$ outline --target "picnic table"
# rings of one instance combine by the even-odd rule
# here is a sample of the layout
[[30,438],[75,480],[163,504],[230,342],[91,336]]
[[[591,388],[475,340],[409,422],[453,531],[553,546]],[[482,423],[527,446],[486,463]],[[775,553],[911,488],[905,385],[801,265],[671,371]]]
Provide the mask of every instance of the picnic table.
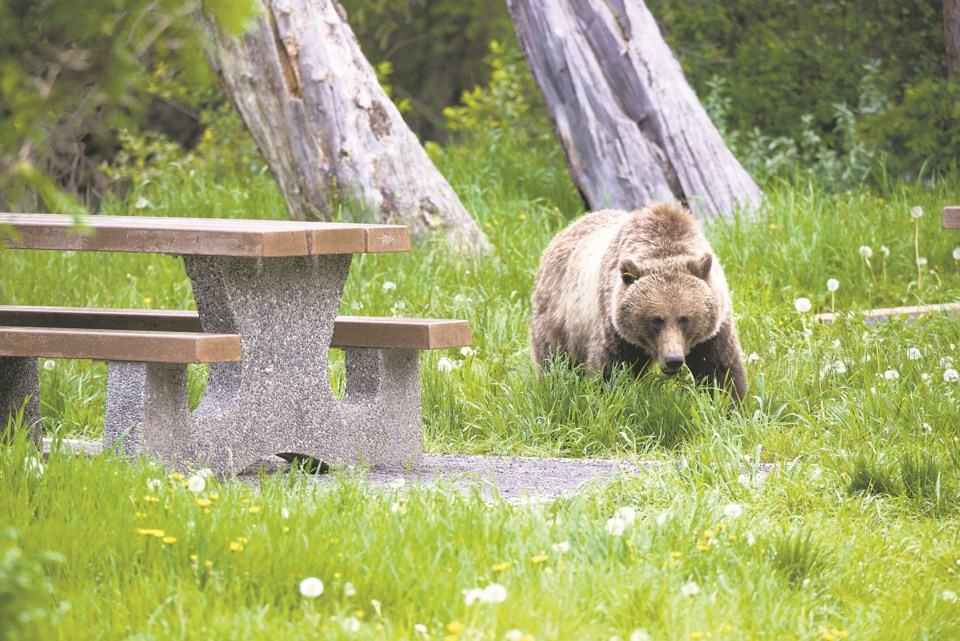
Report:
[[[16,232],[8,247],[19,249],[160,253],[181,256],[193,288],[197,311],[159,311],[42,307],[0,307],[0,420],[20,408],[29,394],[28,418],[37,421],[37,357],[86,358],[109,361],[104,442],[108,447],[120,439],[124,450],[152,454],[178,464],[205,466],[221,472],[239,472],[268,455],[311,457],[324,464],[351,462],[403,464],[417,460],[422,450],[418,350],[470,345],[469,326],[463,321],[439,319],[402,319],[337,316],[353,253],[410,251],[409,232],[405,226],[302,222],[120,216],[90,216],[87,229],[78,231],[71,217],[45,214],[0,214],[0,225]],[[187,408],[187,363],[211,363],[205,395],[194,412]],[[334,395],[327,372],[330,347],[346,349],[347,395],[342,401]]]

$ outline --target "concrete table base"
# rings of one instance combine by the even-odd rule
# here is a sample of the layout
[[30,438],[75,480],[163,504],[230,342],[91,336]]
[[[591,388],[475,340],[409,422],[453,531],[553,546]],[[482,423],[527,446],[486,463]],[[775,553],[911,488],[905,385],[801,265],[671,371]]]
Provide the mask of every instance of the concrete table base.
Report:
[[238,472],[268,454],[309,456],[326,464],[361,463],[368,465],[413,463],[421,456],[422,444],[418,356],[417,350],[347,350],[347,395],[343,401],[335,397],[328,376],[328,347],[351,259],[350,254],[286,258],[184,257],[204,332],[240,334],[243,357],[240,362],[212,364],[206,392],[198,408],[191,413],[187,406],[187,365],[110,363],[108,378],[108,396],[104,444],[108,447],[124,434],[123,451],[142,451],[178,465],[205,466],[219,472]]

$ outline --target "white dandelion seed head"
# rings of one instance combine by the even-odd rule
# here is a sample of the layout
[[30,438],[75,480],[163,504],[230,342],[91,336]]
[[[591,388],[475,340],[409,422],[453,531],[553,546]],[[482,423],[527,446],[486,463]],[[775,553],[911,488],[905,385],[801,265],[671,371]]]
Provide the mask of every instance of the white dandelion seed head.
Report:
[[163,486],[163,480],[155,478],[148,480],[146,484],[149,492],[155,493],[159,492]]
[[282,507],[280,513],[281,514],[281,518],[285,519],[289,519],[290,515],[289,511],[286,507]]
[[299,591],[302,596],[306,598],[316,598],[323,594],[324,588],[323,582],[318,577],[307,577],[300,582],[299,587]]
[[427,627],[423,624],[414,624],[414,632],[419,636],[425,639],[428,638],[428,631]]
[[204,477],[198,474],[194,474],[187,480],[187,484],[186,486],[189,491],[195,493],[199,493],[203,491],[207,485]]
[[478,587],[463,591],[465,606],[470,607],[484,602],[484,590]]
[[504,635],[504,641],[521,641],[524,635],[522,631],[518,629],[509,629]]
[[621,536],[624,532],[626,527],[624,520],[616,517],[613,517],[607,520],[605,527],[607,533],[612,536],[617,537]]
[[507,590],[502,584],[496,583],[491,583],[482,590],[483,598],[483,602],[491,604],[499,604],[505,602],[507,598]]
[[56,365],[55,361],[51,360],[45,360],[43,364],[43,368],[48,371],[53,370],[56,366]]
[[952,590],[944,590],[940,596],[943,601],[950,602],[958,602],[958,597],[957,593]]
[[859,251],[860,256],[866,259],[870,259],[873,255],[873,251],[871,247],[864,245],[865,246],[860,246]]
[[901,376],[897,370],[892,368],[888,368],[884,373],[884,378],[887,380],[896,380]]
[[758,354],[754,352],[751,352],[746,359],[746,363],[750,364],[754,363],[760,360],[760,358]]
[[953,249],[952,256],[955,261],[960,261],[960,247],[958,247]]
[[736,503],[730,503],[724,507],[723,512],[724,516],[731,519],[740,517],[743,512],[743,507]]
[[463,346],[460,351],[461,355],[466,358],[474,356],[479,353],[479,348],[472,348],[468,346]]
[[396,283],[391,281],[385,281],[382,286],[382,290],[385,292],[393,291],[397,289]]
[[885,258],[889,257],[890,253],[890,248],[884,245],[881,245],[879,249],[881,254]]
[[681,588],[681,593],[685,596],[691,597],[697,595],[700,591],[700,586],[695,582],[691,581],[684,584]]
[[832,278],[828,279],[826,284],[828,292],[834,292],[838,290],[839,286],[839,280]]
[[360,620],[353,616],[344,618],[341,623],[342,629],[346,632],[350,634],[355,634],[360,630],[361,624]]
[[652,641],[652,637],[646,630],[641,628],[642,629],[637,629],[632,632],[629,638],[629,641]]
[[406,513],[406,506],[404,501],[396,501],[391,504],[390,509],[391,513],[395,514],[402,515]]
[[797,312],[802,313],[807,313],[812,309],[812,305],[810,300],[806,297],[802,297],[795,300],[795,308]]
[[670,518],[671,514],[670,510],[663,510],[658,516],[656,520],[656,524],[661,527],[666,523],[669,518]]
[[919,427],[921,433],[927,434],[931,433],[932,429],[931,425],[928,423],[922,423]]
[[921,206],[915,206],[910,209],[910,216],[916,220],[920,219],[923,215],[923,210]]
[[928,259],[925,257],[918,257],[916,260],[916,264],[919,266],[926,266],[928,263]]
[[452,360],[447,357],[441,357],[437,363],[437,367],[440,372],[448,373],[458,368],[460,363]]
[[135,208],[141,210],[146,208],[150,206],[150,202],[145,198],[140,196],[135,203]]
[[952,368],[949,368],[944,371],[943,378],[944,382],[956,382],[960,379],[960,375],[957,370]]
[[345,597],[352,597],[356,595],[356,588],[352,582],[346,582],[343,587],[343,592]]
[[752,546],[756,543],[756,539],[754,533],[752,532],[748,532],[746,538],[748,545]]
[[927,373],[922,373],[921,376],[921,380],[924,381],[928,381],[930,377],[931,376]]
[[845,364],[842,360],[837,360],[839,361],[834,362],[832,366],[832,371],[838,375],[842,375],[847,372],[847,368]]
[[909,360],[919,360],[922,354],[918,348],[914,347],[909,347],[906,354]]
[[614,518],[618,518],[624,521],[625,525],[629,526],[634,523],[636,516],[636,509],[628,506],[622,506],[617,509],[614,514]]
[[570,545],[568,541],[564,541],[562,542],[554,543],[551,547],[553,552],[560,554],[567,553],[570,549]]
[[392,489],[399,490],[404,486],[406,482],[404,478],[400,477],[391,480],[388,484]]

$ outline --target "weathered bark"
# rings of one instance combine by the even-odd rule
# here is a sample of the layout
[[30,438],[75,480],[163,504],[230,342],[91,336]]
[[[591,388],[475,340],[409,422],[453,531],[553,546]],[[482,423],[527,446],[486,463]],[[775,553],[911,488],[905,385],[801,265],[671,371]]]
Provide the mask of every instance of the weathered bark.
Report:
[[955,82],[960,81],[960,0],[943,0],[943,15],[947,69],[949,79]]
[[376,79],[375,72],[362,53],[337,0],[263,0],[264,12],[250,31],[239,39],[211,28],[215,49],[214,63],[225,87],[275,176],[293,216],[300,218],[330,218],[338,201],[358,205],[381,221],[408,224],[418,237],[433,229],[442,229],[454,244],[488,250],[488,241],[445,178],[439,173]]
[[654,200],[683,200],[700,216],[730,216],[739,205],[750,211],[760,203],[760,189],[731,153],[683,75],[682,69],[663,39],[652,15],[641,0],[507,0],[521,46],[548,106],[555,131],[563,147],[572,176],[591,207],[633,209]]

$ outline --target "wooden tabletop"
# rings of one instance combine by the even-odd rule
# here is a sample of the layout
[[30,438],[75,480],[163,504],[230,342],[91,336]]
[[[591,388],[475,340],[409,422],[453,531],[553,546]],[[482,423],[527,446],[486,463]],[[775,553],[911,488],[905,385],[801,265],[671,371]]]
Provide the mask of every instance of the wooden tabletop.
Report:
[[[88,215],[84,220],[85,228],[78,228],[71,216],[44,214],[14,214],[0,213],[0,236],[11,249],[77,250],[256,257],[270,257],[352,253],[410,251],[409,229],[402,225],[390,225],[232,219]],[[4,226],[14,229],[16,240],[7,239]]]
[[942,228],[945,229],[960,229],[960,206],[948,206],[943,209]]

